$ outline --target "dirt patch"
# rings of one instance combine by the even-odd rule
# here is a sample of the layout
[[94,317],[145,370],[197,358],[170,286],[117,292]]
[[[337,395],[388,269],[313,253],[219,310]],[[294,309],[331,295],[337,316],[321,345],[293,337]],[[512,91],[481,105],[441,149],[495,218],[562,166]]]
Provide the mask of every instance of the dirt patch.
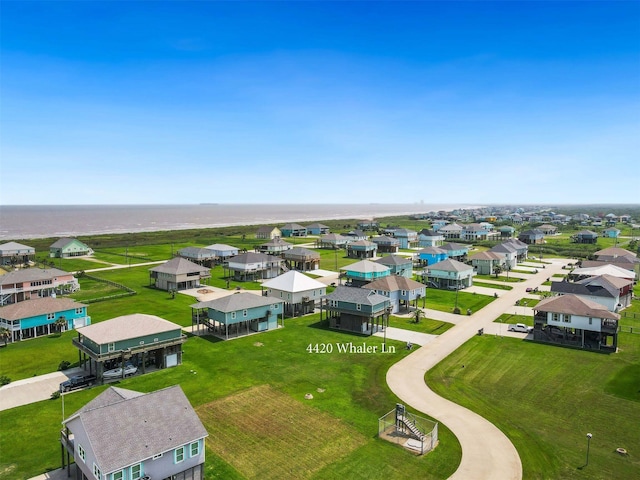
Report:
[[213,291],[208,289],[201,289],[197,290],[198,295],[199,294],[202,294],[213,293]]
[[273,479],[291,478],[302,479],[310,478],[327,465],[344,457],[367,441],[366,437],[340,420],[294,399],[264,384],[199,407],[196,410],[209,433],[207,444],[217,454],[248,478]]

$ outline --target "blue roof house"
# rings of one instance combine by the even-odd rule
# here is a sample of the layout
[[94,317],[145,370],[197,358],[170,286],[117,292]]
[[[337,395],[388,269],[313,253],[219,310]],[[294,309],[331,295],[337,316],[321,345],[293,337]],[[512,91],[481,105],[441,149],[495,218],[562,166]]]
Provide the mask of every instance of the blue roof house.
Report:
[[424,265],[431,265],[447,259],[449,255],[446,250],[438,247],[426,247],[418,252],[418,258],[420,263]]
[[9,329],[11,342],[47,335],[58,332],[60,327],[53,325],[60,319],[64,319],[65,325],[60,330],[65,331],[90,324],[91,320],[87,313],[87,306],[68,298],[43,297],[23,301],[0,307],[0,327]]
[[603,231],[603,237],[610,238],[618,238],[621,232],[619,229],[612,227],[608,228]]

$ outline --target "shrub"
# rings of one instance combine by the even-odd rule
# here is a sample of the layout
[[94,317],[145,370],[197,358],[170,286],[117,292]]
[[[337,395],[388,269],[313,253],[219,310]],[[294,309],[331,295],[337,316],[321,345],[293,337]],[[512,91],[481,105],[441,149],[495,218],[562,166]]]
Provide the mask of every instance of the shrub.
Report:
[[456,314],[460,314],[461,312],[461,311],[459,307],[455,307],[453,310],[453,313]]
[[53,400],[60,398],[61,394],[62,393],[58,390],[55,391],[51,393],[50,399]]
[[71,365],[69,361],[64,360],[62,361],[61,361],[58,367],[59,372],[60,371],[67,370],[70,366]]
[[9,384],[11,381],[12,380],[8,377],[4,375],[3,375],[1,376],[0,377],[0,386],[3,386]]

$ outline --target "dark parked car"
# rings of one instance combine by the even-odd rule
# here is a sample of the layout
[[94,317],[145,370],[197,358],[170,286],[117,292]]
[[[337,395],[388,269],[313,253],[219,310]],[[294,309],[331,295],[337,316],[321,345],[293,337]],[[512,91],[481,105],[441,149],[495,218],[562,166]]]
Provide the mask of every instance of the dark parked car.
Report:
[[67,381],[60,383],[60,392],[66,392],[81,388],[87,386],[93,385],[96,380],[96,376],[92,375],[79,375],[70,377]]

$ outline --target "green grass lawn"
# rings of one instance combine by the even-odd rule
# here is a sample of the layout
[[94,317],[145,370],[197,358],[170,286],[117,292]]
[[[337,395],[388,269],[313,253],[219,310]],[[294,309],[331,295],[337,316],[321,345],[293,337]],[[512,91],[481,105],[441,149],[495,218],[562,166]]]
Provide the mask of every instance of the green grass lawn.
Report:
[[438,335],[442,334],[454,325],[450,323],[421,317],[420,322],[416,324],[414,318],[398,317],[392,315],[389,319],[389,326],[423,333]]
[[[606,355],[493,336],[474,337],[426,375],[427,383],[439,394],[471,409],[497,425],[514,443],[521,457],[525,479],[636,479],[640,468],[638,425],[640,414],[640,335],[620,334],[621,353]],[[585,462],[586,432],[592,433],[589,467],[579,469]],[[619,446],[628,450],[630,455],[623,457],[614,452]]]
[[480,281],[475,281],[474,279],[473,285],[500,290],[512,290],[513,288],[512,286],[493,283],[489,283]]
[[529,326],[533,326],[533,317],[530,315],[525,315],[513,314],[505,313],[500,316],[494,321],[495,323],[512,324],[521,323],[525,324]]
[[[122,381],[118,386],[143,391],[151,391],[179,383],[195,408],[255,386],[268,385],[273,389],[338,420],[367,440],[345,456],[325,465],[312,478],[323,479],[368,478],[408,478],[445,479],[454,472],[460,460],[460,447],[454,436],[441,424],[439,431],[440,445],[425,457],[418,457],[382,440],[377,439],[377,419],[393,408],[398,400],[387,388],[385,378],[388,368],[407,354],[404,343],[387,340],[387,345],[397,346],[397,353],[363,355],[342,353],[322,354],[308,353],[307,345],[318,343],[332,344],[350,342],[381,346],[383,338],[356,336],[328,330],[318,323],[319,315],[312,315],[305,318],[286,320],[286,328],[225,342],[210,338],[190,337],[184,346],[183,365]],[[38,403],[0,412],[2,456],[0,479],[28,478],[45,470],[60,467],[60,448],[57,442],[61,416],[61,399]],[[243,476],[207,447],[207,478],[239,479]],[[99,393],[102,387],[65,395],[65,407],[67,416]],[[315,393],[312,401],[303,400],[306,393]],[[29,435],[16,435],[16,432],[30,432]],[[325,391],[316,394],[319,387]]]
[[492,281],[506,282],[517,283],[525,280],[520,278],[511,276],[507,277],[506,274],[501,274],[497,277],[494,275],[487,275],[482,274],[474,276],[474,282],[475,284],[475,279],[494,280]]
[[[426,295],[425,308],[448,312],[452,312],[456,303],[456,292],[454,291],[436,289],[432,288],[427,288]],[[492,302],[495,298],[491,296],[470,293],[459,290],[457,303],[462,312],[466,312],[468,308],[475,312]]]

